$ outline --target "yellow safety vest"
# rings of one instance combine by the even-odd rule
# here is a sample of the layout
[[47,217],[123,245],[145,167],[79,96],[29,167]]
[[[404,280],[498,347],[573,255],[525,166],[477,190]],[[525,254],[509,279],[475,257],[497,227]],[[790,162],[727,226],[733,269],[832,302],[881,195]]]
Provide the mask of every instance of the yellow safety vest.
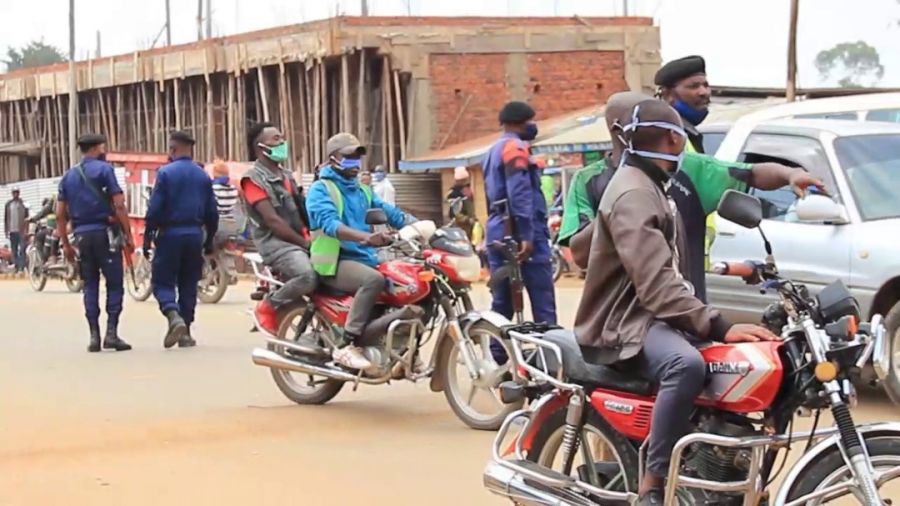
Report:
[[[341,241],[337,238],[328,235],[321,229],[311,231],[313,239],[310,249],[310,260],[315,271],[322,276],[335,276],[338,266]],[[343,218],[344,206],[343,196],[335,183],[327,179],[321,179],[337,209],[339,217]],[[372,202],[372,189],[365,185],[360,185],[370,207]]]

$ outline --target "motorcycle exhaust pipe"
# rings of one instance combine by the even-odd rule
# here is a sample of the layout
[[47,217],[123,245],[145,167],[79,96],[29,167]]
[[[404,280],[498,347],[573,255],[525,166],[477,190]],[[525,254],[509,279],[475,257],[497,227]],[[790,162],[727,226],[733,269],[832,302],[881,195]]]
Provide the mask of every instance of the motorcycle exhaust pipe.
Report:
[[517,504],[525,506],[570,506],[576,504],[591,504],[586,497],[584,503],[575,503],[528,484],[521,475],[495,462],[490,462],[484,472],[483,479],[484,485],[489,491],[495,494],[512,500]]
[[353,382],[357,380],[357,376],[344,371],[315,365],[287,358],[272,351],[260,348],[255,348],[252,352],[252,360],[254,364],[274,369],[286,370],[299,373],[321,376],[337,380]]

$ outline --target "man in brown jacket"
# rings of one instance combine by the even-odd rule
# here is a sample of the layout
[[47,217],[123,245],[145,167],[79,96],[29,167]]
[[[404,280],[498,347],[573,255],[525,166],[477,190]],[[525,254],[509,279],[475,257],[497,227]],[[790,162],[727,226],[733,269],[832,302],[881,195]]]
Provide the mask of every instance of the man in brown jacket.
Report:
[[634,107],[631,123],[624,127],[627,158],[611,180],[601,200],[592,240],[588,272],[581,304],[576,315],[575,333],[580,345],[600,348],[597,358],[605,364],[632,360],[646,378],[659,384],[649,440],[647,469],[639,489],[640,505],[662,505],[662,488],[675,442],[686,433],[694,401],[702,390],[706,372],[704,360],[695,346],[705,341],[744,342],[777,339],[770,331],[755,325],[733,325],[695,296],[693,286],[686,278],[687,266],[684,226],[667,192],[673,173],[678,169],[686,140],[680,117],[669,105],[657,100],[647,100]]

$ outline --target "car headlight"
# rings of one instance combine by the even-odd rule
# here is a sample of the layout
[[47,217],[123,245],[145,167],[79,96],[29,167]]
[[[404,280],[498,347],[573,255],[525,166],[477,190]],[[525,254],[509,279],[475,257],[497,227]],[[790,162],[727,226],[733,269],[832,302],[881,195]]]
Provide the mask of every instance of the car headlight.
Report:
[[443,258],[447,264],[455,270],[459,279],[468,282],[474,282],[478,280],[480,276],[481,264],[480,260],[476,255],[466,256],[447,255]]

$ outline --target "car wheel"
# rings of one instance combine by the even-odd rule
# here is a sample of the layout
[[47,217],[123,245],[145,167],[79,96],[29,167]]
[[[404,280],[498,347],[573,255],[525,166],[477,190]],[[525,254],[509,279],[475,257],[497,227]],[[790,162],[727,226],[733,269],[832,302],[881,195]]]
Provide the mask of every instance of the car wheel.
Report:
[[900,404],[900,302],[896,302],[885,318],[885,326],[891,342],[889,350],[890,358],[890,366],[888,375],[883,384],[884,389],[887,394],[894,403]]

